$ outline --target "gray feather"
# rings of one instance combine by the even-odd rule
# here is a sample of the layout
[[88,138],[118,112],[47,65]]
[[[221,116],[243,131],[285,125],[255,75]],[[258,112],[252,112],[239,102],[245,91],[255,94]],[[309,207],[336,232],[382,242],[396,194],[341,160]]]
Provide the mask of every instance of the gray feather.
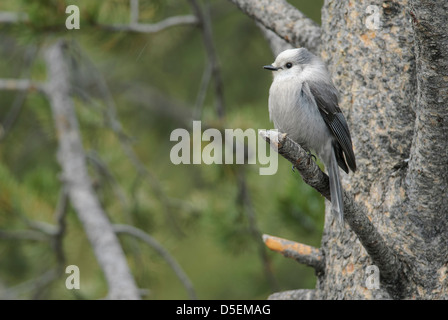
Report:
[[303,48],[287,50],[279,54],[275,61],[268,69],[273,70],[274,80],[270,88],[269,103],[269,109],[270,117],[277,129],[288,134],[290,138],[298,143],[306,150],[314,150],[324,163],[329,173],[332,211],[342,223],[343,221],[343,193],[340,178],[339,167],[348,173],[349,167],[352,171],[356,171],[356,164],[351,137],[347,123],[338,104],[338,93],[323,62],[307,50]]
[[334,216],[339,220],[341,224],[343,224],[344,218],[344,210],[343,203],[342,188],[340,180],[339,169],[337,161],[334,152],[334,148],[331,148],[330,162],[327,165],[326,163],[329,176],[330,185],[331,201],[332,207],[331,211]]

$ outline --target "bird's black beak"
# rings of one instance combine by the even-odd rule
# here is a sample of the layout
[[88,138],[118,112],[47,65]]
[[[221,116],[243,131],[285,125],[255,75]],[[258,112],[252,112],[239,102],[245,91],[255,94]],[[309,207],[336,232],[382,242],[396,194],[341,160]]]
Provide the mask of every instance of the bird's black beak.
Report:
[[279,70],[279,68],[277,68],[272,65],[265,65],[267,66],[263,66],[263,68],[268,70],[275,71]]

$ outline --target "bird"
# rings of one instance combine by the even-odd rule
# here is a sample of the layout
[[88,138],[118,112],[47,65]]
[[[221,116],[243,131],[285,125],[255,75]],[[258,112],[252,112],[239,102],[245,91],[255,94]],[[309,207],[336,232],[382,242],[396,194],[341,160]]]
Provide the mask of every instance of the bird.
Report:
[[313,150],[322,161],[328,171],[331,200],[331,212],[343,225],[344,221],[344,214],[343,191],[340,178],[339,167],[348,174],[350,170],[356,172],[356,161],[350,132],[345,118],[339,106],[339,93],[334,85],[325,63],[318,57],[305,48],[292,48],[279,53],[272,65],[267,65],[262,68],[272,71],[273,80],[269,90],[269,117],[278,131],[285,133],[309,153]]

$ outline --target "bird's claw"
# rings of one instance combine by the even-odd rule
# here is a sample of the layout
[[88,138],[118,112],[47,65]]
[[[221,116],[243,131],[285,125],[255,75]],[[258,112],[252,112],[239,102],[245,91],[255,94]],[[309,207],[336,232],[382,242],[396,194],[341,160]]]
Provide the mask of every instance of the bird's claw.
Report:
[[313,159],[316,163],[317,160],[316,156],[309,151],[308,154],[312,159],[313,157]]

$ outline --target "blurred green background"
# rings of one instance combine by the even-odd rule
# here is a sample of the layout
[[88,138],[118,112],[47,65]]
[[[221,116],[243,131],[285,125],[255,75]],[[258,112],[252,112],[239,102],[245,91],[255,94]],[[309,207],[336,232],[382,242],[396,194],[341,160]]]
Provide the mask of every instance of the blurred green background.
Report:
[[[265,248],[257,235],[265,233],[319,247],[323,225],[324,209],[323,198],[303,183],[298,173],[293,173],[289,162],[280,157],[278,173],[265,177],[258,174],[259,165],[173,165],[170,160],[171,141],[170,134],[173,129],[192,125],[187,116],[193,114],[207,59],[200,29],[196,26],[177,26],[152,35],[104,30],[100,25],[129,23],[129,0],[94,1],[30,0],[10,0],[0,2],[0,12],[24,12],[29,16],[26,23],[0,23],[0,78],[29,79],[38,82],[46,81],[46,68],[42,55],[46,47],[59,38],[67,38],[73,81],[73,97],[94,186],[104,208],[113,222],[134,225],[157,239],[177,260],[191,280],[199,299],[264,299],[275,291],[314,287],[316,279],[312,270]],[[79,220],[71,206],[66,218],[67,228],[63,242],[66,264],[80,267],[81,290],[66,290],[64,274],[51,281],[45,281],[45,273],[55,267],[57,260],[51,242],[19,238],[21,233],[40,231],[32,226],[39,222],[55,225],[54,214],[61,188],[60,169],[56,156],[57,143],[51,111],[46,97],[39,93],[1,90],[0,98],[0,298],[47,299],[98,299],[107,295],[107,286]],[[227,128],[272,129],[268,114],[267,104],[271,75],[261,68],[274,60],[267,42],[254,22],[227,0],[198,1],[210,12],[214,41],[222,75]],[[139,288],[149,289],[146,299],[188,299],[186,291],[167,264],[151,247],[128,236],[119,236]],[[193,13],[189,3],[183,0],[140,0],[139,23],[154,23],[167,17]],[[215,113],[215,95],[212,82],[207,89],[200,120],[212,127],[222,125]],[[320,24],[321,1],[295,0],[289,2]],[[80,9],[81,30],[66,30],[65,7],[75,3]],[[130,145],[150,175],[141,175],[123,148],[123,144]],[[113,131],[110,121],[115,112],[124,132]]]

